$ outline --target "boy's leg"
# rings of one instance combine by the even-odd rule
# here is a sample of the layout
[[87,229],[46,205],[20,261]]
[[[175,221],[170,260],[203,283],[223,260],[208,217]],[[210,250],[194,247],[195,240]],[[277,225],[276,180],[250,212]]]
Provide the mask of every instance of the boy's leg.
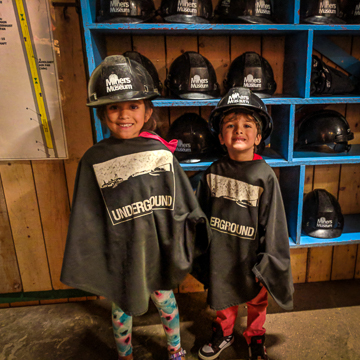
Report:
[[268,305],[268,294],[266,288],[262,287],[258,295],[252,300],[246,303],[247,305],[247,310],[248,314],[247,319],[247,328],[243,334],[248,344],[250,344],[252,336],[261,336],[265,334],[266,330],[263,326],[266,320],[266,309]]
[[132,316],[126,315],[114,302],[112,305],[112,318],[113,330],[117,348],[119,359],[126,360],[132,360]]
[[216,320],[215,321],[221,326],[223,333],[224,336],[228,336],[233,334],[233,330],[237,316],[238,312],[238,305],[236,305],[216,312],[217,316]]
[[163,291],[159,290],[152,293],[151,298],[157,308],[158,309],[163,326],[167,339],[167,348],[170,353],[175,353],[181,350],[180,335],[180,324],[178,308],[176,300],[174,294],[172,290],[168,291]]

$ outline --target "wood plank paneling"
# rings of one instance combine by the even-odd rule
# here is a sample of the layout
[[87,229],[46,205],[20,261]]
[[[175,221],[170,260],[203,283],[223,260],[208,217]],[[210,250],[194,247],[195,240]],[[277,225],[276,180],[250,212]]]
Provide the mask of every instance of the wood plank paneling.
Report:
[[39,205],[40,213],[50,270],[53,289],[68,289],[69,287],[60,282],[60,278],[63,256],[66,240],[70,211],[69,203],[67,195],[67,190],[64,166],[62,161],[33,161],[32,164],[36,189]]
[[199,36],[199,53],[209,60],[215,70],[217,78],[217,81],[220,87],[221,93],[222,94],[224,93],[224,89],[223,82],[225,78],[225,75],[228,70],[230,63],[230,49],[229,36]]
[[308,256],[307,273],[306,280],[307,282],[328,281],[330,280],[331,270],[332,261],[333,247],[329,246],[319,247],[309,248]]
[[337,194],[339,185],[340,173],[340,165],[321,165],[319,166],[315,166],[314,173],[314,189],[324,189],[333,195],[337,198]]
[[249,36],[241,36],[235,35],[237,36],[231,36],[231,61],[232,61],[239,56],[246,52],[255,52],[261,55],[261,36],[257,36],[253,35]]
[[199,281],[195,279],[192,275],[188,274],[183,281],[179,286],[179,292],[182,293],[193,292],[197,292],[204,291],[204,286]]
[[93,145],[93,140],[90,111],[86,105],[87,97],[86,75],[84,63],[84,58],[79,17],[75,7],[68,7],[65,13],[63,7],[56,7],[54,10],[56,21],[56,28],[53,30],[54,34],[54,40],[58,46],[59,50],[56,54],[56,58],[58,70],[62,105],[69,157],[64,161],[65,165],[67,184],[70,202],[72,199],[75,179],[78,162],[88,148]]
[[106,45],[106,54],[107,56],[116,55],[120,55],[127,51],[129,51],[133,50],[132,45],[132,39],[131,35],[127,34],[128,35],[114,36],[115,35],[107,36],[105,37]]
[[22,286],[17,261],[14,245],[8,216],[3,189],[1,178],[0,179],[0,293],[7,293],[18,292],[22,291]]
[[29,161],[0,163],[0,172],[3,183],[5,197],[19,266],[24,291],[43,291],[52,289],[51,284],[46,252],[40,219],[38,206],[31,165]]
[[305,195],[313,190],[314,169],[316,167],[312,166],[306,166],[305,171],[305,176],[304,189],[304,193]]
[[308,249],[306,248],[300,248],[298,249],[292,249],[290,250],[291,260],[291,265],[293,280],[294,283],[304,283],[306,280],[307,259],[308,253]]
[[353,214],[360,213],[360,164],[342,164],[341,167],[341,173],[340,180],[339,193],[338,200],[342,210],[342,214]]
[[334,247],[333,262],[332,267],[331,280],[353,279],[354,275],[354,271],[356,262],[357,245],[342,245]]
[[274,78],[277,85],[276,89],[275,94],[282,94],[283,90],[283,73],[284,69],[285,47],[285,36],[278,36],[274,37],[268,36],[264,36],[262,39],[262,56],[268,61],[272,68],[274,74]]

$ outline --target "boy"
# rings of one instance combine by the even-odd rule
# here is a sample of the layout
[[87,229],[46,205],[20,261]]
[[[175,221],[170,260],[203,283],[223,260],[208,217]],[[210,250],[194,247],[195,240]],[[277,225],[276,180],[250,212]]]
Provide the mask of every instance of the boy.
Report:
[[199,267],[201,271],[194,269],[194,273],[208,288],[208,304],[218,312],[210,342],[202,347],[198,354],[201,359],[216,359],[222,351],[234,342],[233,331],[239,304],[246,302],[248,311],[247,328],[243,334],[249,346],[249,359],[268,359],[264,345],[265,335],[264,323],[266,318],[267,296],[268,291],[283,309],[292,309],[293,284],[290,265],[289,240],[284,209],[278,181],[272,169],[255,151],[257,146],[270,135],[272,128],[271,119],[262,101],[247,88],[232,88],[220,101],[210,116],[209,125],[218,136],[221,144],[227,148],[227,154],[208,168],[198,186],[197,195],[200,204],[209,219],[213,235],[209,250]]

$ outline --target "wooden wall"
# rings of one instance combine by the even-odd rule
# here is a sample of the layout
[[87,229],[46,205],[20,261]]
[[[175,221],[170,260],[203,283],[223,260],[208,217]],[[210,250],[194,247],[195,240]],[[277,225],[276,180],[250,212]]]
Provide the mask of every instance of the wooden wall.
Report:
[[[86,73],[79,17],[74,6],[75,0],[50,2],[59,5],[52,8],[56,54],[69,155],[68,160],[30,161],[0,161],[0,294],[68,289],[59,280],[77,164],[82,155],[93,143],[90,114],[86,105]],[[246,51],[256,51],[269,61],[274,71],[278,94],[282,94],[285,36],[202,36],[165,36],[113,35],[106,38],[107,55],[120,54],[128,50],[139,51],[153,62],[163,83],[170,65],[175,58],[185,51],[198,51],[210,60],[216,71],[219,84],[223,88],[222,82],[232,60]],[[291,249],[294,282],[306,282],[360,278],[360,263],[359,244],[337,246]],[[309,166],[306,170],[306,192],[319,187],[325,188],[337,197],[345,213],[360,213],[360,165],[334,165],[330,166]],[[212,107],[192,107],[188,108],[158,108],[160,117],[159,128],[160,134],[164,137],[172,121],[185,112],[194,111],[207,119]],[[330,107],[345,114],[355,135],[354,143],[360,143],[359,118],[360,104],[334,105]],[[355,57],[360,58],[360,38],[336,37],[335,41]],[[179,292],[200,291],[204,288],[189,275],[179,287]]]

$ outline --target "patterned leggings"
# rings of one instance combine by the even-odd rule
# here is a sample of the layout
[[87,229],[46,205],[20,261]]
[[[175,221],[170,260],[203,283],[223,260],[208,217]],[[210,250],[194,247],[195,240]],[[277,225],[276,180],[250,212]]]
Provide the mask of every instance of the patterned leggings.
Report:
[[[168,351],[175,351],[180,349],[180,339],[179,314],[176,300],[172,290],[168,291],[156,291],[151,294],[151,298],[159,312],[167,340],[167,347]],[[118,352],[119,356],[126,356],[132,354],[132,316],[126,315],[114,302],[112,305],[112,317],[113,329]]]

